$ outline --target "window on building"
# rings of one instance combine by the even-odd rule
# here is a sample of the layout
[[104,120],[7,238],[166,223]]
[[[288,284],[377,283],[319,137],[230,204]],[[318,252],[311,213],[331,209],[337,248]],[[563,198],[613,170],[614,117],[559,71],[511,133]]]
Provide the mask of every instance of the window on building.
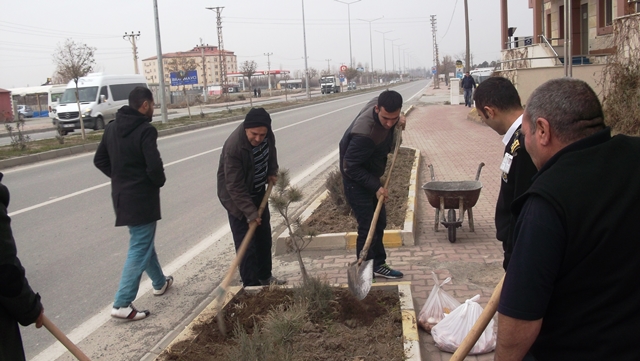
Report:
[[546,22],[545,27],[546,29],[545,34],[548,40],[552,38],[552,31],[551,14],[549,13],[547,14],[546,15]]
[[598,35],[608,34],[612,32],[613,16],[613,0],[598,0],[597,14],[598,28]]
[[558,28],[558,37],[559,39],[563,39],[565,38],[564,33],[565,24],[564,17],[564,6],[559,6],[558,17],[559,15]]

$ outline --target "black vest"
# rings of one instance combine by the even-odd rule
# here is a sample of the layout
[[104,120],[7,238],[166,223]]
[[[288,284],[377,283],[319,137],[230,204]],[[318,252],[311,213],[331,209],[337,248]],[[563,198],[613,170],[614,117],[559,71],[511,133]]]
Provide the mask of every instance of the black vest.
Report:
[[640,325],[640,236],[636,222],[640,222],[640,138],[618,135],[610,139],[610,129],[606,130],[568,146],[551,159],[540,171],[528,192],[514,202],[513,209],[518,214],[529,194],[537,194],[551,203],[560,217],[566,233],[566,249],[539,335],[530,352],[540,360],[640,360],[640,337],[637,332]]

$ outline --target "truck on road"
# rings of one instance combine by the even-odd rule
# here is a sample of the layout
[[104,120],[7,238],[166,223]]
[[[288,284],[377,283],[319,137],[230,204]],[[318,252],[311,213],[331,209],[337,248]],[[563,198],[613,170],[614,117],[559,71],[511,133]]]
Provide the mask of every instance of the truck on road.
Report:
[[320,80],[321,89],[321,93],[323,94],[334,93],[339,93],[340,91],[340,86],[338,77],[337,77],[333,75],[328,75],[326,76],[322,76]]

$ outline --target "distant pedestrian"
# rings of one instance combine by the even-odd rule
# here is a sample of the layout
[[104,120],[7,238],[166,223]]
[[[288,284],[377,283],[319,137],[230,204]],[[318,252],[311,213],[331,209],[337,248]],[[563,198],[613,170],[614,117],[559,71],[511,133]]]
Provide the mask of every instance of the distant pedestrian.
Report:
[[469,72],[466,72],[461,82],[461,88],[462,86],[464,92],[465,106],[472,107],[473,102],[472,95],[473,91],[476,87],[476,83],[472,76],[471,77]]
[[[36,328],[41,328],[43,320],[44,310],[40,300],[40,295],[34,292],[28,283],[25,270],[17,256],[17,251],[10,224],[11,220],[8,214],[8,208],[10,197],[9,189],[0,182],[0,334],[0,360],[25,361],[25,355],[18,323],[25,326],[35,323]],[[0,181],[4,174],[0,173]]]
[[137,294],[142,273],[146,272],[152,282],[154,296],[162,296],[173,283],[173,276],[164,276],[155,249],[154,241],[157,221],[161,219],[160,198],[160,188],[164,185],[166,180],[161,157],[157,147],[157,129],[150,124],[154,110],[154,102],[152,92],[147,87],[136,87],[129,95],[129,105],[119,109],[114,120],[105,127],[104,133],[94,158],[94,165],[111,179],[112,198],[116,216],[115,226],[128,226],[130,235],[129,249],[111,313],[111,317],[132,320],[142,320],[151,313],[147,310],[138,311],[132,304]]
[[[352,209],[358,224],[356,248],[356,257],[358,258],[364,246],[371,225],[379,197],[383,197],[385,201],[388,197],[388,190],[384,188],[380,179],[385,172],[388,155],[393,150],[394,130],[395,126],[404,127],[406,121],[401,111],[403,101],[401,95],[397,91],[387,90],[371,100],[362,108],[344,134],[339,144],[340,166],[346,199]],[[373,259],[374,276],[394,279],[403,278],[403,273],[393,269],[386,263],[386,253],[383,242],[383,237],[386,226],[386,210],[383,204],[379,214],[370,248],[364,260]]]
[[257,97],[258,93],[257,88],[255,88],[253,89],[254,95],[254,97]]
[[261,88],[258,88],[258,97],[261,97]]
[[500,190],[495,212],[496,238],[503,243],[504,257],[503,268],[507,269],[513,249],[513,235],[517,218],[511,212],[511,205],[513,201],[529,189],[537,170],[525,148],[524,137],[521,128],[523,113],[523,108],[518,92],[510,81],[503,77],[496,76],[484,80],[477,88],[473,96],[478,113],[483,119],[486,124],[503,137],[502,141],[505,146],[503,161],[500,166],[502,173]]
[[269,207],[265,208],[261,216],[258,215],[258,208],[266,192],[266,184],[277,182],[278,164],[275,136],[271,128],[271,118],[267,111],[262,108],[252,108],[246,116],[244,122],[237,127],[224,143],[221,153],[217,175],[217,195],[222,205],[227,211],[236,251],[238,250],[252,223],[258,223],[255,233],[241,262],[239,268],[243,286],[250,286],[276,284],[281,285],[287,281],[277,279],[272,274],[272,257],[271,252],[272,242]]

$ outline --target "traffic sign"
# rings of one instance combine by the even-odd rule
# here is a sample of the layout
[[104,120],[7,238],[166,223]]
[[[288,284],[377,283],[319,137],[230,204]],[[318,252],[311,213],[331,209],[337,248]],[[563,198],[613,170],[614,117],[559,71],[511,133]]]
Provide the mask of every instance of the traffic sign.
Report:
[[344,81],[345,77],[343,74],[339,74],[341,75],[339,77],[341,82]]
[[432,70],[432,74],[436,74],[437,71],[435,66],[433,68],[432,66],[431,72]]
[[463,62],[461,60],[457,60],[456,63],[456,68],[462,69],[463,67]]
[[358,67],[356,70],[359,72],[364,72],[364,68],[362,67]]
[[344,72],[347,71],[347,66],[345,65],[341,65],[340,70],[340,71]]

